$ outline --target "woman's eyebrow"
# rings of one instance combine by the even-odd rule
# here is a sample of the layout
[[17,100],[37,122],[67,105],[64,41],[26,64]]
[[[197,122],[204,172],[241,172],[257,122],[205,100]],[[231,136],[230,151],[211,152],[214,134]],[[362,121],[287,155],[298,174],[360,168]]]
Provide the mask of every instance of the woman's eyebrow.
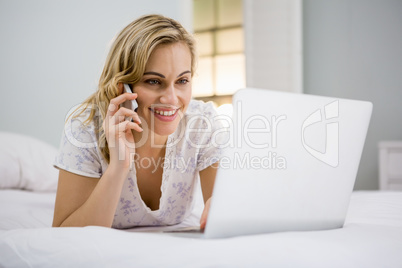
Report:
[[[142,75],[155,75],[161,77],[161,78],[165,78],[166,77],[162,74],[156,72],[150,71],[151,72],[146,72]],[[187,73],[191,73],[192,72],[188,70],[186,71],[185,71],[179,74],[177,77],[179,77]]]
[[142,75],[154,75],[158,76],[162,78],[165,78],[165,76],[159,73],[155,72],[151,72],[153,71],[149,72],[146,72]]
[[187,73],[190,73],[191,75],[191,71],[187,70],[188,71],[185,71],[178,75],[177,77],[179,77]]

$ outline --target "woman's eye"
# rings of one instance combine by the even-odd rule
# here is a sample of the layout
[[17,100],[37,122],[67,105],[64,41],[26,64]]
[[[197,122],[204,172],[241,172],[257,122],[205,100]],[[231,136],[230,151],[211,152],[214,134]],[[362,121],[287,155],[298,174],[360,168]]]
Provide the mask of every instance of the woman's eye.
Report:
[[149,79],[145,81],[147,82],[146,83],[150,84],[151,85],[155,85],[160,84],[158,80],[154,79]]
[[190,81],[186,78],[185,78],[178,80],[178,83],[181,84],[185,84],[189,82]]

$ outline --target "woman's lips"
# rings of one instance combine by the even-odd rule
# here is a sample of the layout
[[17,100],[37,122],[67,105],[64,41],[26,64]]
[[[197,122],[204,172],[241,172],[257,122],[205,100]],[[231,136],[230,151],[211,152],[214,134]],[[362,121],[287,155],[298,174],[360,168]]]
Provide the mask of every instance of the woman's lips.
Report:
[[167,122],[173,121],[177,116],[179,108],[174,109],[164,108],[150,108],[151,112],[152,111],[156,118],[157,118],[162,121]]

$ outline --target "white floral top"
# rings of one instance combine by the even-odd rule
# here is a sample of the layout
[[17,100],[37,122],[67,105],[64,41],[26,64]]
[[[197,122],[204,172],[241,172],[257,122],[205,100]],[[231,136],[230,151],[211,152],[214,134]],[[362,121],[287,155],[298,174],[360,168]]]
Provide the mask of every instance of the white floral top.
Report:
[[[171,225],[181,223],[191,212],[194,202],[194,191],[198,186],[199,172],[219,160],[223,141],[227,140],[227,135],[212,104],[199,101],[192,100],[184,116],[175,132],[168,137],[163,169],[163,174],[161,188],[161,194],[159,209],[153,211],[142,201],[136,182],[136,172],[134,164],[124,184],[112,226],[116,228],[128,228],[136,226]],[[100,178],[108,166],[99,149],[98,142],[97,124],[101,124],[100,117],[96,116],[88,125],[83,123],[89,116],[90,109],[86,109],[80,116],[71,119],[66,123],[61,142],[59,155],[55,159],[55,167],[83,176]]]

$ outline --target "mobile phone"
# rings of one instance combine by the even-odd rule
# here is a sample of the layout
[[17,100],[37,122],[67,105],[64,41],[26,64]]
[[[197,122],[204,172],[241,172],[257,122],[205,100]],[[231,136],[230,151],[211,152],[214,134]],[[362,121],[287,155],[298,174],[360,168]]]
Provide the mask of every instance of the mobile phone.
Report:
[[[124,107],[135,111],[138,107],[138,104],[136,100],[129,100],[125,101],[122,105]],[[124,92],[127,93],[133,93],[131,89],[128,84],[124,84]]]

